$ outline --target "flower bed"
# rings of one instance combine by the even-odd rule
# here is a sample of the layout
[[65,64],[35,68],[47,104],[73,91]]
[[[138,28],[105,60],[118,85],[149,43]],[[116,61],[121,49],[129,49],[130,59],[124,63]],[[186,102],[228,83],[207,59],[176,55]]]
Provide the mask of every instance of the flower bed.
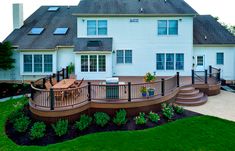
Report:
[[3,98],[14,96],[20,95],[28,93],[30,93],[30,85],[28,84],[21,84],[5,83],[0,83],[0,99]]

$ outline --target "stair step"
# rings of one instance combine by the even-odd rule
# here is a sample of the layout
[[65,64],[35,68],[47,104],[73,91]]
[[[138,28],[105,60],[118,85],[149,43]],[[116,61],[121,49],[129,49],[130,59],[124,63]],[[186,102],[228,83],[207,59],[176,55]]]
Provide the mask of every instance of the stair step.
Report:
[[180,93],[190,93],[194,91],[196,89],[193,87],[188,87],[180,89]]
[[193,102],[188,102],[176,101],[175,103],[179,105],[186,106],[197,106],[202,105],[206,103],[208,99],[207,95],[204,95],[201,99]]
[[199,94],[195,96],[184,96],[176,97],[176,101],[189,101],[190,102],[200,100],[204,95],[204,93],[200,92],[201,93],[197,93]]
[[197,95],[201,92],[197,89],[196,88],[193,92],[189,92],[185,93],[187,92],[181,93],[183,92],[178,93],[177,97],[184,97],[185,95],[185,97],[189,96],[192,97]]

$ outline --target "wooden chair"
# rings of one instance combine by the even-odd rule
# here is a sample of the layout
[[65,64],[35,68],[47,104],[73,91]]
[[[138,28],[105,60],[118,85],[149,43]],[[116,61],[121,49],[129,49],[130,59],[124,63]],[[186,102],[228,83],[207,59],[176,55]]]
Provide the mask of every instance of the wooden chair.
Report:
[[74,95],[76,97],[80,96],[81,92],[81,88],[80,90],[79,88],[82,84],[84,80],[84,77],[79,83],[75,83],[78,81],[74,81],[76,82],[69,88],[72,89],[76,88],[77,89],[67,92],[66,97],[73,96]]
[[50,90],[50,89],[52,86],[50,82],[48,80],[45,84],[45,86],[46,90]]
[[52,78],[52,85],[55,86],[53,85],[57,84],[57,82],[56,78]]

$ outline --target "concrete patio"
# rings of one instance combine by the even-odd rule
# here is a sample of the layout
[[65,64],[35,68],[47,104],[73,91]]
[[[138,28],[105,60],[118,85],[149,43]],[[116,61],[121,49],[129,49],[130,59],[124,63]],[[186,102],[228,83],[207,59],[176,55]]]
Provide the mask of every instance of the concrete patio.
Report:
[[201,106],[191,107],[185,107],[185,109],[189,110],[203,114],[207,115],[214,116],[225,119],[233,121],[235,121],[235,109],[234,111],[235,105],[235,93],[233,93],[221,90],[221,92],[219,95],[208,97],[208,102],[205,104]]

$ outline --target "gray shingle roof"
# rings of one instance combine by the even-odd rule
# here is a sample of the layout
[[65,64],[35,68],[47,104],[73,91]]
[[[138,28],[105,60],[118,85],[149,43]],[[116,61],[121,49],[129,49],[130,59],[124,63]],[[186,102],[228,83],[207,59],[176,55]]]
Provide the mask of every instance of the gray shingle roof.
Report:
[[[183,0],[82,0],[79,5],[76,13],[79,14],[97,14],[95,15],[102,14],[197,14],[197,12]],[[141,12],[141,8],[143,8],[143,12]]]
[[194,37],[193,35],[194,40],[194,44],[235,44],[235,37],[214,18],[210,15],[201,15],[194,18],[194,26],[193,24],[194,30]]
[[[76,17],[71,15],[75,11],[77,6],[70,7],[64,6],[58,6],[61,8],[56,12],[48,12],[48,6],[42,6],[35,12],[26,20],[25,21],[23,26],[19,29],[15,29],[4,41],[10,41],[15,45],[19,46],[18,49],[52,49],[59,45],[65,46],[69,46],[73,45],[73,40],[75,36],[76,38]],[[34,27],[44,27],[45,29],[41,35],[28,35],[28,32]],[[68,27],[69,29],[67,34],[65,35],[53,35],[54,30],[58,27]]]
[[[75,46],[74,51],[112,51],[112,38],[76,38],[74,41]],[[95,44],[92,44],[93,43]]]

